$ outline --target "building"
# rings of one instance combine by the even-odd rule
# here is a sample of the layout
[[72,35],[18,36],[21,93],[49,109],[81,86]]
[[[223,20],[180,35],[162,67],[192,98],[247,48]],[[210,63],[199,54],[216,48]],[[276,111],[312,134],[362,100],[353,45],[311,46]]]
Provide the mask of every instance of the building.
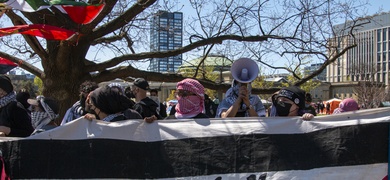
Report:
[[[311,74],[315,71],[319,69],[323,64],[322,63],[319,63],[315,64],[311,64],[310,66],[304,67],[304,73],[305,75],[310,74]],[[318,75],[313,78],[313,80],[326,81],[326,69],[323,71]]]
[[[357,27],[354,32],[357,44],[357,47],[353,48],[337,59],[335,63],[331,64],[327,67],[326,77],[327,81],[331,83],[330,92],[330,97],[344,98],[357,96],[354,93],[353,87],[358,86],[360,81],[369,81],[375,83],[381,83],[385,85],[388,92],[389,88],[390,46],[389,44],[390,28],[390,13],[383,13],[370,17],[372,18],[370,22],[366,20],[361,20],[361,22],[365,21],[368,23],[361,26]],[[346,36],[340,30],[350,25],[350,23],[346,23],[344,24],[337,25],[333,28],[338,32],[336,37],[331,40],[335,43],[340,47],[353,40],[351,36]]]
[[211,54],[206,57],[202,56],[183,63],[180,67],[178,71],[180,73],[182,73],[194,71],[198,68],[205,71],[209,71],[218,76],[216,80],[216,82],[221,83],[219,82],[226,83],[231,83],[232,79],[230,71],[231,66],[233,62],[233,61],[226,57],[222,55]]
[[[182,47],[183,41],[183,13],[179,12],[173,12],[173,13],[165,11],[158,11],[153,17],[151,21],[150,34],[150,52],[161,51],[167,51],[177,49]],[[175,56],[171,57],[159,58],[154,58],[150,59],[150,64],[148,68],[149,71],[158,72],[176,72],[182,63],[182,54]]]

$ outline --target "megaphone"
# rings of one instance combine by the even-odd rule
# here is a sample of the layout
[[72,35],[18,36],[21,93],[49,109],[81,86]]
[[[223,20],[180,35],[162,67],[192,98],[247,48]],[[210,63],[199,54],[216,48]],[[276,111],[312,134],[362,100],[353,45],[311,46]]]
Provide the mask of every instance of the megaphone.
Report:
[[254,60],[247,58],[241,58],[235,61],[234,61],[231,67],[231,72],[233,79],[234,79],[241,83],[249,83],[251,82],[258,77],[259,69],[257,64]]

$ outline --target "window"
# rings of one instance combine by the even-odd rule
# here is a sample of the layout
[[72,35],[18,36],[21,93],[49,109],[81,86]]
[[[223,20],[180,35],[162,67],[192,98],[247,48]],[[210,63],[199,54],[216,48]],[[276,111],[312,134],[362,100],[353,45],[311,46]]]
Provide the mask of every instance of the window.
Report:
[[182,19],[182,13],[174,13],[174,19]]

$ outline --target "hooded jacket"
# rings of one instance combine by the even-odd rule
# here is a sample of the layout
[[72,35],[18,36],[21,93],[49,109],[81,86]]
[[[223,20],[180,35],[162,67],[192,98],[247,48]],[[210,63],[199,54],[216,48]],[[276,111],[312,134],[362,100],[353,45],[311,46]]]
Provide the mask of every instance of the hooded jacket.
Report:
[[134,105],[134,110],[135,110],[143,117],[141,118],[150,117],[153,115],[155,115],[158,119],[162,119],[162,118],[157,110],[158,108],[158,104],[153,100],[148,97],[146,97],[139,102]]

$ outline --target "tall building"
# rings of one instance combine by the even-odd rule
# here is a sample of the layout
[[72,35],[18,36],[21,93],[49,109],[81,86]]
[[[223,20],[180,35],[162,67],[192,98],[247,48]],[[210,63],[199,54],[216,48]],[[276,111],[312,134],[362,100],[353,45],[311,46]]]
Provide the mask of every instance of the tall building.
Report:
[[[315,64],[311,64],[310,66],[304,67],[304,72],[305,76],[307,74],[311,74],[315,71],[319,69],[322,65],[322,63],[319,63]],[[323,71],[318,75],[313,78],[313,80],[327,81],[326,80],[326,69]]]
[[[333,90],[330,92],[331,97],[336,97],[343,98],[352,96],[353,90],[350,85],[362,81],[367,81],[372,80],[376,83],[383,83],[389,88],[389,79],[390,75],[389,71],[390,63],[390,46],[389,42],[390,30],[390,12],[373,16],[369,23],[363,25],[355,29],[354,34],[356,40],[357,46],[345,53],[344,55],[337,59],[335,63],[331,64],[327,67],[327,73],[326,77],[328,82],[332,83]],[[339,46],[344,43],[352,42],[352,37],[346,36],[340,32],[337,37],[333,38],[333,42],[337,42]],[[337,30],[348,26],[350,24],[341,24],[334,27]],[[340,88],[336,87],[340,84]]]
[[[153,17],[151,21],[150,42],[150,52],[159,51],[165,51],[177,49],[182,47],[183,37],[183,12],[176,12],[158,11]],[[161,58],[154,58],[150,59],[150,64],[148,70],[156,72],[176,72],[182,63],[182,54],[176,56]]]

